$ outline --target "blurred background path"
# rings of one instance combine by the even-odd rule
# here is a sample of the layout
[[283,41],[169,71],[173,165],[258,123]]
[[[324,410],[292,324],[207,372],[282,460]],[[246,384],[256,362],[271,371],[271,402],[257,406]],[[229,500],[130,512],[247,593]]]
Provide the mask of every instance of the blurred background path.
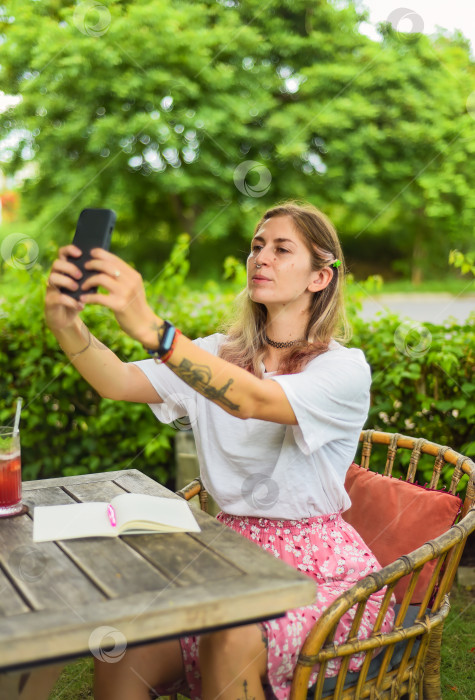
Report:
[[434,294],[390,294],[373,296],[364,302],[361,316],[366,320],[371,320],[377,313],[387,309],[420,322],[443,323],[448,317],[455,317],[458,321],[463,322],[467,320],[470,312],[475,311],[475,294],[456,296],[442,293]]

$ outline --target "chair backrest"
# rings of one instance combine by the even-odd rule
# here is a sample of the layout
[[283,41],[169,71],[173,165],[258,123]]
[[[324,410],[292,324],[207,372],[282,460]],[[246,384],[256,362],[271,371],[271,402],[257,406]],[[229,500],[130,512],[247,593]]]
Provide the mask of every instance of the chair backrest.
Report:
[[[443,511],[448,526],[456,522],[461,522],[475,503],[475,464],[470,458],[448,447],[420,438],[371,430],[365,430],[360,434],[361,454],[361,467],[379,473],[384,462],[383,476],[393,476],[395,468],[405,481],[411,484],[425,484],[428,491],[415,490],[416,495],[426,499],[439,512]],[[451,564],[451,575],[449,590],[454,578],[466,540],[464,540],[460,548],[447,554],[446,565]],[[418,505],[414,516],[419,516],[421,522],[425,516],[421,499],[417,498],[414,502]],[[398,449],[402,457],[406,457],[407,469],[402,468],[397,462]],[[460,505],[454,505],[456,494],[465,492],[464,498]],[[433,514],[431,528],[436,526],[437,514]],[[436,491],[442,487],[445,491]]]
[[[460,497],[441,490],[429,489],[423,486],[380,474],[352,463],[347,472],[345,486],[352,502],[350,509],[343,513],[343,518],[354,527],[379,561],[381,566],[386,566],[401,556],[408,554],[424,544],[447,531],[457,519],[461,511],[462,501]],[[426,563],[420,574],[413,596],[413,603],[421,603],[436,562]],[[409,582],[402,578],[395,587],[396,602],[400,603]]]
[[[391,475],[395,464],[396,453],[400,448],[411,452],[405,480],[414,483],[422,454],[434,458],[428,486],[434,490],[442,477],[446,482],[449,470],[449,493],[454,494],[464,475],[467,482],[465,495],[458,522],[442,534],[360,581],[336,600],[321,616],[308,636],[300,654],[292,685],[291,700],[302,700],[307,697],[308,682],[312,668],[316,663],[321,665],[317,684],[311,695],[316,698],[329,697],[324,691],[325,671],[330,659],[341,658],[341,665],[331,697],[342,697],[351,654],[364,653],[363,665],[356,681],[344,690],[344,698],[371,697],[398,697],[418,691],[422,698],[423,687],[438,683],[440,658],[440,640],[443,622],[449,611],[448,597],[466,540],[475,529],[475,465],[470,459],[449,448],[421,439],[369,430],[362,433],[361,466],[370,470],[371,457],[378,468],[382,464],[374,445],[385,446],[384,474]],[[368,639],[358,639],[358,632],[368,598],[371,594],[387,586],[381,609],[372,634]],[[379,631],[397,583],[405,577],[409,577],[392,632],[383,634]],[[408,613],[421,572],[429,562],[432,567],[425,591],[418,605],[414,622],[407,626]],[[346,642],[338,645],[333,642],[335,629],[342,615],[356,604],[356,614]],[[382,648],[381,663],[375,677],[369,678],[368,673],[375,650]],[[407,640],[401,658],[394,662],[396,645],[403,640]],[[423,481],[429,472],[425,461]],[[415,651],[416,637],[421,642]]]

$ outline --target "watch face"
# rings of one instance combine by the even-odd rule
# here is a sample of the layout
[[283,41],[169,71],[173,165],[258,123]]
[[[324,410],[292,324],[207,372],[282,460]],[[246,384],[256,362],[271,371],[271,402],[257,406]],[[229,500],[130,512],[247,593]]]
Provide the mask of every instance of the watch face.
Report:
[[175,327],[171,324],[166,328],[160,347],[160,352],[164,352],[169,350],[173,341],[175,334]]

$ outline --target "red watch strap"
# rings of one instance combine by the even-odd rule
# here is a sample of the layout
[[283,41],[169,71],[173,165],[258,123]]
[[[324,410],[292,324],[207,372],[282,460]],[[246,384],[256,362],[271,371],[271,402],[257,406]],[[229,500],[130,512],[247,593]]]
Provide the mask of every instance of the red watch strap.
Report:
[[161,357],[161,362],[164,363],[168,361],[172,354],[174,350],[178,337],[182,334],[180,330],[176,329],[175,335],[171,346],[169,350],[165,355]]

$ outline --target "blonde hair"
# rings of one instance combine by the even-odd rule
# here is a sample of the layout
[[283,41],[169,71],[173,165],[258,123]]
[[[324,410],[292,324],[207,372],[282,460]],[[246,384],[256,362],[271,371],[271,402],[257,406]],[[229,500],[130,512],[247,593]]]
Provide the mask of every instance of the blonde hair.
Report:
[[[305,340],[293,346],[282,356],[279,366],[278,374],[290,374],[300,372],[309,360],[326,351],[332,338],[341,342],[347,342],[350,336],[344,305],[344,261],[341,247],[336,230],[328,218],[318,209],[312,205],[289,201],[267,210],[257,224],[254,236],[266,220],[274,217],[287,216],[291,218],[296,229],[302,236],[305,244],[311,255],[312,270],[317,271],[329,266],[337,259],[341,261],[341,265],[333,268],[333,276],[326,288],[314,293],[310,306],[309,318],[305,332]],[[220,349],[219,356],[260,377],[262,376],[261,364],[267,348],[265,338],[267,311],[265,305],[252,301],[246,288],[237,297],[235,318],[222,329],[227,336]]]

